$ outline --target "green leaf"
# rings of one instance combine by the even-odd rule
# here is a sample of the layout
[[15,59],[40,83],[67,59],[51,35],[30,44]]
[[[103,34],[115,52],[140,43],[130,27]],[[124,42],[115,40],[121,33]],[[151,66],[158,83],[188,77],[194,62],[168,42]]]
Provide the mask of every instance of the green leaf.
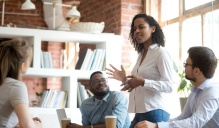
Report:
[[183,91],[184,91],[185,88],[187,84],[187,81],[184,79],[183,79],[180,84],[177,90],[178,92]]

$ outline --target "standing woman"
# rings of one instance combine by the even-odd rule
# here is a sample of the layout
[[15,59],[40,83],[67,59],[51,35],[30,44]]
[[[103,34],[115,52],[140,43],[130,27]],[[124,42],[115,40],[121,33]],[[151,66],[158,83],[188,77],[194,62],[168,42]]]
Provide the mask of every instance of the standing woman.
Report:
[[112,69],[106,68],[109,77],[122,81],[124,87],[122,89],[123,91],[127,90],[130,92],[129,97],[129,109],[128,109],[130,113],[136,113],[134,118],[131,123],[130,128],[134,128],[135,124],[143,120],[150,120],[150,122],[155,122],[168,121],[170,116],[167,110],[167,99],[166,95],[172,92],[173,80],[173,63],[169,54],[164,47],[165,43],[164,36],[163,32],[156,20],[152,17],[148,15],[144,14],[136,14],[131,24],[130,36],[131,42],[135,49],[139,55],[136,63],[132,71],[130,76],[126,76],[126,73],[122,65],[120,71],[111,64]]
[[22,82],[22,74],[25,74],[28,68],[32,58],[32,48],[31,44],[26,42],[22,40],[8,40],[10,41],[5,41],[0,43],[0,128],[12,128],[16,126],[22,128],[37,128],[42,126],[39,119],[38,118],[34,118],[32,119],[28,109],[28,96],[27,89],[26,85]]

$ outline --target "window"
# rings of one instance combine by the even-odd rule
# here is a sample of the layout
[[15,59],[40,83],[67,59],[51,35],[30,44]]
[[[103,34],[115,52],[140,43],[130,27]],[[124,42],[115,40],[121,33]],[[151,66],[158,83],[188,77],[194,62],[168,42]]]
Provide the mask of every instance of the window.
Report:
[[198,16],[192,17],[184,20],[182,23],[182,33],[181,31],[182,39],[181,51],[182,53],[182,61],[185,61],[187,57],[187,51],[190,47],[195,46],[200,46],[202,45],[201,30],[201,17],[200,15]]
[[[173,56],[174,60],[179,67],[182,67],[182,63],[187,57],[187,51],[189,47],[194,46],[206,46],[212,49],[215,53],[219,59],[219,51],[216,49],[219,49],[219,36],[216,35],[219,33],[219,0],[199,0],[198,2],[195,0],[160,0],[157,4],[158,8],[157,11],[159,15],[156,19],[158,19],[159,23],[164,30],[166,38],[166,48],[170,50],[173,46],[179,48],[173,49],[176,51],[168,50],[171,52],[175,52],[175,54],[170,54],[175,56]],[[150,0],[146,0],[146,4],[151,3]],[[155,10],[149,11],[154,12]]]
[[[169,52],[176,64],[180,63],[178,61],[179,55],[175,53],[179,53],[179,32],[178,34],[179,30],[179,25],[178,23],[174,23],[174,24],[169,25],[164,28],[163,31],[165,33],[166,41],[165,46],[166,48]],[[174,48],[176,50],[171,50]]]
[[199,1],[195,0],[184,0],[185,6],[184,5],[185,10],[188,10],[193,8],[198,7],[202,5],[205,5],[210,3],[211,5],[211,1],[212,2],[216,0],[197,0]]
[[[188,56],[187,51],[189,47],[196,46],[205,46],[211,48],[219,60],[219,35],[218,37],[219,29],[219,0],[160,0],[145,0],[146,9],[146,13],[153,16],[158,21],[162,28],[164,32],[166,38],[166,42],[165,47],[169,52],[179,69],[183,69],[183,63]],[[173,89],[174,91],[170,101],[175,103],[174,107],[170,105],[171,118],[174,118],[180,114],[180,110],[176,110],[176,106],[179,105],[178,92],[177,94],[176,89],[175,85]],[[215,74],[216,79],[219,78],[219,65]],[[154,8],[155,5],[158,8]],[[177,85],[177,81],[176,82]]]
[[204,29],[203,33],[204,31],[203,38],[204,39],[203,42],[204,46],[211,48],[215,53],[218,59],[219,59],[219,35],[218,37],[219,29],[219,9],[216,10],[211,12],[206,13],[204,16],[204,24],[203,29]]
[[179,0],[166,0],[162,2],[161,11],[162,9],[161,13],[162,11],[161,20],[164,21],[169,20],[175,18],[179,16]]

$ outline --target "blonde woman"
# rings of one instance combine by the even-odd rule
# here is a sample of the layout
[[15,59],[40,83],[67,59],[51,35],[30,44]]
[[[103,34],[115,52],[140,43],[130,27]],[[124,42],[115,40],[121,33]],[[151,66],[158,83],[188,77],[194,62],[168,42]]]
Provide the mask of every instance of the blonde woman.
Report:
[[32,58],[32,48],[31,44],[23,40],[9,40],[0,43],[0,114],[0,128],[11,128],[15,127],[26,128],[37,128],[42,127],[39,118],[32,118],[29,112],[28,107],[28,95],[26,86],[22,81],[22,74],[25,74],[28,68]]

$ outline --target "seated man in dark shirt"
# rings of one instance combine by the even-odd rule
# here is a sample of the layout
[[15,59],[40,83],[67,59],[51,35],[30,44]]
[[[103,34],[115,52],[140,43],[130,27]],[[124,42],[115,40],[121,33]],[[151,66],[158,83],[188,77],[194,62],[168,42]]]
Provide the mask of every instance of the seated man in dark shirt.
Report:
[[105,128],[105,116],[108,115],[113,115],[117,117],[117,121],[116,126],[118,128],[128,128],[130,124],[130,122],[129,115],[127,111],[128,107],[128,102],[127,97],[120,92],[112,91],[109,90],[109,87],[107,83],[107,78],[105,78],[102,72],[99,71],[93,72],[90,77],[90,91],[95,95],[83,101],[81,106],[80,108],[82,116],[82,122],[83,126],[74,123],[69,125],[68,128],[74,127],[75,128]]

